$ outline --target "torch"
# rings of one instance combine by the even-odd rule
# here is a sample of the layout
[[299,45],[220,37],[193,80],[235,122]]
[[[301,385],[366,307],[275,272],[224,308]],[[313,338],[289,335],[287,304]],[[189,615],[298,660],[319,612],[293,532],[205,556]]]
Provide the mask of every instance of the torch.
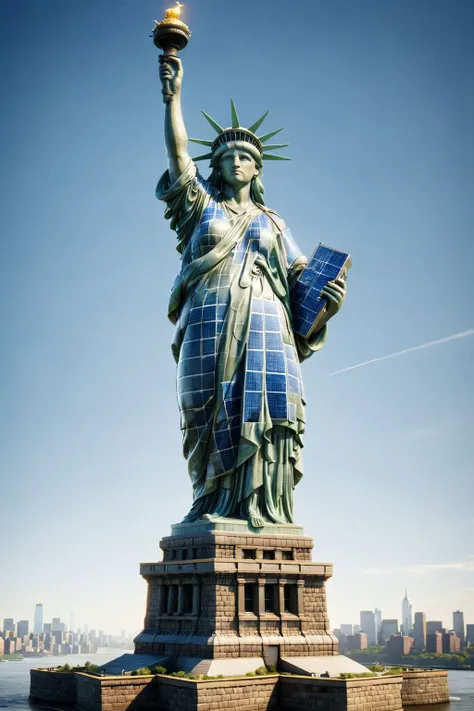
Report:
[[[154,20],[155,24],[152,35],[154,43],[156,47],[163,50],[163,54],[160,57],[160,62],[166,61],[166,57],[171,56],[176,56],[180,50],[184,49],[188,43],[191,33],[186,24],[180,20],[181,8],[182,6],[178,1],[175,7],[165,10],[165,18],[160,22]],[[164,80],[162,90],[164,104],[168,103],[173,95],[170,89],[169,80]]]

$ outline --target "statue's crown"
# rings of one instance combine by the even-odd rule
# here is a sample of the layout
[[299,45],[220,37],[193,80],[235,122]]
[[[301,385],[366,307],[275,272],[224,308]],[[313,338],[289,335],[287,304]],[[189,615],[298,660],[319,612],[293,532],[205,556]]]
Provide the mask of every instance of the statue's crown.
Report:
[[222,128],[210,115],[203,111],[202,113],[218,135],[213,141],[190,138],[192,142],[210,147],[210,152],[193,158],[194,161],[210,159],[213,166],[222,154],[235,143],[244,143],[246,148],[259,160],[290,160],[290,158],[267,152],[288,146],[290,144],[265,144],[269,139],[280,132],[282,128],[270,132],[259,137],[255,133],[265,119],[269,112],[264,114],[248,128],[241,126],[233,100],[231,98],[231,117],[232,125],[228,128]]

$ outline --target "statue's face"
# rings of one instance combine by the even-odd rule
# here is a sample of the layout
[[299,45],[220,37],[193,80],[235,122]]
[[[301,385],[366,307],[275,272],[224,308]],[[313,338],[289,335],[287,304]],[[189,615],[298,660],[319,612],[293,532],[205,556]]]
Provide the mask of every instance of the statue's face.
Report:
[[249,184],[259,173],[256,162],[250,153],[244,150],[234,149],[230,149],[221,156],[219,163],[219,171],[224,182],[232,186],[238,187]]

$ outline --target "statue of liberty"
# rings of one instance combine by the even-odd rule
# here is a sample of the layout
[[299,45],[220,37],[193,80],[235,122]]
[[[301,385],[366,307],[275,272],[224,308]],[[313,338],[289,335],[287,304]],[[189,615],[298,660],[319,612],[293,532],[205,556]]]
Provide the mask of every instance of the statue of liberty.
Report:
[[[232,127],[224,128],[203,112],[217,135],[212,141],[189,139],[209,147],[208,153],[193,159],[188,154],[188,140],[181,108],[182,62],[177,56],[162,56],[160,76],[168,95],[165,107],[165,137],[169,167],[158,183],[156,196],[166,202],[166,216],[177,235],[177,248],[181,256],[181,270],[171,291],[169,317],[176,327],[172,350],[177,363],[177,389],[184,452],[193,486],[193,504],[184,521],[224,517],[245,519],[256,529],[268,523],[293,523],[293,491],[302,476],[301,451],[305,426],[305,405],[300,363],[322,347],[327,337],[327,323],[339,310],[345,298],[345,280],[341,277],[329,282],[322,292],[327,302],[317,330],[307,337],[294,333],[291,294],[292,287],[307,263],[280,215],[265,206],[261,161],[285,159],[270,152],[289,144],[267,144],[277,130],[259,137],[256,133],[267,114],[247,128],[242,127],[234,105],[231,101]],[[209,158],[211,171],[207,180],[198,172],[195,161]]]

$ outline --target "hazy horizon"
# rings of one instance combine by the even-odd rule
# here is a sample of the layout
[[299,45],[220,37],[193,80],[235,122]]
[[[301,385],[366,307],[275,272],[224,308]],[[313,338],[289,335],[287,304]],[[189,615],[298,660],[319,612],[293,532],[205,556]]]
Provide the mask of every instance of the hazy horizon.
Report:
[[[282,215],[304,253],[310,255],[319,241],[351,253],[347,303],[329,328],[328,344],[302,367],[307,404],[303,479],[295,491],[296,520],[315,541],[314,559],[334,563],[334,577],[326,584],[331,627],[359,622],[359,610],[381,608],[384,618],[400,617],[405,587],[414,608],[452,627],[452,611],[464,610],[466,623],[474,623],[474,414],[474,289],[471,274],[474,257],[474,93],[472,89],[474,8],[472,1],[414,0],[319,0],[294,7],[279,0],[231,4],[208,0],[190,1],[183,10],[193,35],[183,54],[183,109],[189,136],[209,139],[213,134],[199,109],[228,124],[232,96],[245,126],[270,108],[264,127],[269,131],[284,126],[280,136],[292,161],[264,165],[265,202]],[[0,560],[0,618],[33,619],[35,601],[44,600],[46,621],[52,614],[109,631],[141,629],[145,610],[146,582],[139,577],[139,563],[159,559],[159,541],[190,509],[191,487],[182,455],[167,300],[179,263],[174,237],[153,192],[166,163],[157,52],[148,34],[168,3],[162,2],[115,3],[6,0],[0,6],[4,84],[3,135],[7,136],[3,167],[0,305],[2,326],[0,432],[3,545]]]

